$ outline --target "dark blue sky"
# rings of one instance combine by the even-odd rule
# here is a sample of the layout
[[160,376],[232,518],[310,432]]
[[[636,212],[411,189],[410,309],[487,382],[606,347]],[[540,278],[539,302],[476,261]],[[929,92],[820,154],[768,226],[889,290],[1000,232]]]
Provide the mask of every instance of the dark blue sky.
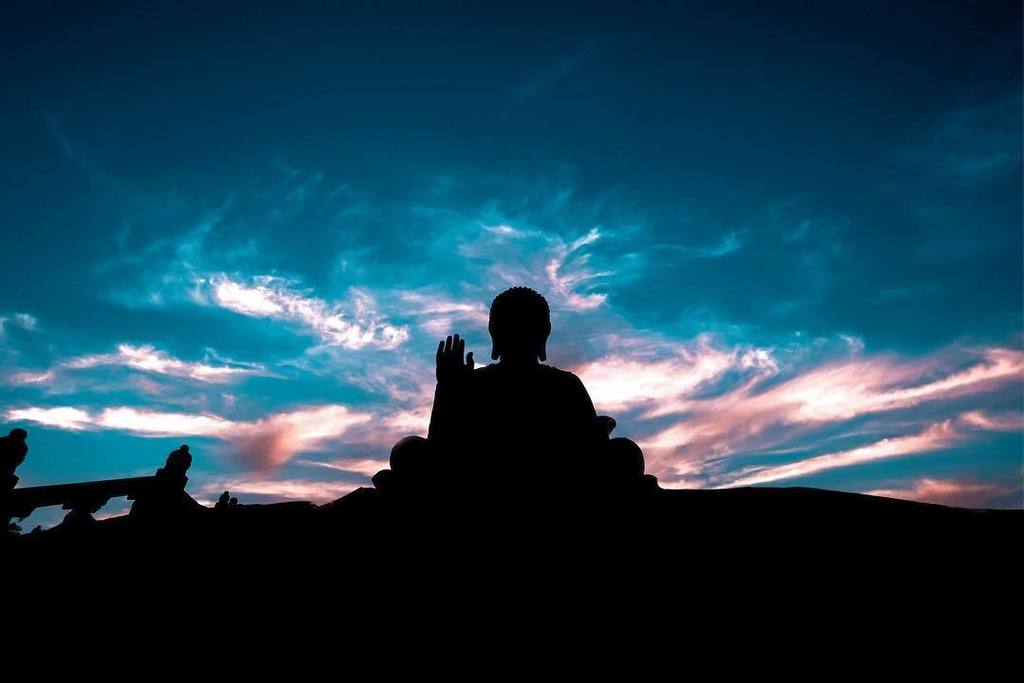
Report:
[[20,474],[29,482],[149,472],[176,441],[188,440],[200,456],[192,479],[197,492],[231,485],[243,495],[328,499],[357,483],[386,457],[388,439],[421,428],[429,404],[432,340],[452,327],[486,350],[485,305],[508,284],[529,284],[547,294],[555,311],[552,361],[581,373],[599,405],[644,445],[653,471],[675,485],[812,484],[969,504],[1020,505],[1022,374],[1021,11],[1019,3],[603,3],[477,4],[246,3],[195,4],[43,3],[6,10],[0,29],[3,131],[0,135],[0,217],[7,257],[0,275],[2,406],[9,423],[29,427],[33,452]]

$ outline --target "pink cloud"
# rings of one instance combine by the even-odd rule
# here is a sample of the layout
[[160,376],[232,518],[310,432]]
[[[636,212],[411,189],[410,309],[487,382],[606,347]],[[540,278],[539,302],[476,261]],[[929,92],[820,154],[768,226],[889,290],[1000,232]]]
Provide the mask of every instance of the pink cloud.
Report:
[[991,507],[994,499],[1008,497],[1016,494],[1016,507],[1024,507],[1024,477],[1020,477],[1013,483],[999,483],[952,479],[938,479],[925,477],[914,481],[909,485],[898,488],[883,488],[864,491],[866,494],[953,506],[966,507]]
[[735,487],[750,486],[799,477],[841,467],[845,467],[912,454],[933,451],[945,448],[963,439],[963,435],[955,429],[952,421],[948,420],[930,426],[919,434],[885,439],[857,448],[820,455],[784,465],[765,467],[747,468],[741,471],[738,477],[718,487]]
[[695,345],[672,345],[667,358],[646,360],[620,355],[609,355],[573,368],[584,383],[599,410],[621,410],[641,406],[647,408],[647,417],[653,417],[685,410],[688,405],[684,400],[698,389],[720,378],[726,371],[739,369],[773,373],[777,367],[769,351],[761,349],[742,351],[737,349],[729,350],[714,347],[709,338],[700,338]]
[[279,413],[257,421],[237,424],[230,439],[232,450],[247,466],[257,469],[272,469],[291,459],[296,453],[314,450],[326,443],[344,436],[355,426],[368,423],[372,418],[370,413],[352,411],[345,406],[327,405]]
[[340,459],[326,462],[307,460],[299,461],[299,464],[336,471],[361,475],[367,478],[371,477],[381,470],[386,468],[390,465],[388,460],[368,458],[353,458],[351,459]]
[[816,456],[785,465],[747,468],[726,476],[733,477],[726,486],[748,486],[804,476],[836,468],[852,466],[869,462],[944,449],[970,438],[973,431],[1013,431],[1019,429],[1024,419],[1020,414],[989,415],[981,411],[970,411],[931,425],[918,434],[883,439],[857,448]]
[[358,483],[339,481],[325,481],[298,479],[284,479],[239,477],[206,484],[199,489],[198,494],[214,498],[224,490],[230,491],[232,495],[242,498],[245,494],[297,500],[309,501],[319,504],[330,502],[349,493],[359,487]]
[[51,370],[39,372],[25,371],[16,372],[12,373],[7,376],[7,381],[13,384],[26,385],[47,383],[55,378],[55,373]]
[[761,384],[771,373],[757,375],[734,390],[713,398],[680,400],[676,397],[664,397],[651,403],[648,416],[679,414],[679,419],[669,426],[641,439],[641,444],[670,479],[678,475],[672,468],[689,467],[686,463],[722,458],[746,450],[775,446],[821,425],[845,421],[862,415],[900,410],[931,401],[947,400],[986,392],[1019,381],[1024,373],[1024,354],[1016,350],[993,348],[970,353],[974,363],[965,369],[948,372],[940,379],[931,379],[943,371],[944,354],[911,362],[892,357],[846,360],[814,368],[761,391]]
[[964,413],[960,416],[960,420],[965,426],[990,431],[1024,431],[1024,416],[1020,413],[1010,413],[992,414],[976,410]]

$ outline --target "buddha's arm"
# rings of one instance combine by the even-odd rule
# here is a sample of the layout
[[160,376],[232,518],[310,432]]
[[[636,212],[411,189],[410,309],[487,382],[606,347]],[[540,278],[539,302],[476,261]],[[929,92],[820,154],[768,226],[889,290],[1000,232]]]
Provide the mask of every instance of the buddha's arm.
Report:
[[474,367],[472,352],[464,357],[465,342],[455,334],[439,344],[436,358],[437,366],[437,380],[428,435],[428,439],[443,445],[451,443],[457,436],[460,430],[460,424],[464,424],[468,399],[470,377]]
[[435,388],[434,397],[428,433],[428,439],[442,444],[450,443],[456,433],[458,417],[462,412],[463,401],[458,387],[450,385],[446,383],[438,382]]

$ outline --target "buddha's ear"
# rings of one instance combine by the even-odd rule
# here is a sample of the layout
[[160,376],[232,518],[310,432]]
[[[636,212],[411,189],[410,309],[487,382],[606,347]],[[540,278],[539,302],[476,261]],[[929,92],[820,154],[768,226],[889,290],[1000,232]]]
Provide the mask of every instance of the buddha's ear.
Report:
[[549,320],[544,330],[543,337],[539,342],[539,346],[537,354],[540,361],[546,361],[546,342],[550,335],[551,331],[551,325]]
[[500,356],[500,351],[497,342],[495,338],[493,321],[489,320],[488,325],[488,333],[492,340],[492,345],[491,356],[492,360],[498,360]]

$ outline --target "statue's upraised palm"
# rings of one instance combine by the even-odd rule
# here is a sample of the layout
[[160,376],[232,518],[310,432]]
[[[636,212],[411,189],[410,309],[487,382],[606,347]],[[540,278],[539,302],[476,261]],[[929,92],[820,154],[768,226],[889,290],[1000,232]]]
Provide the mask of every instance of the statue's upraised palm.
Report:
[[440,342],[436,354],[436,377],[438,382],[444,384],[456,383],[465,378],[474,368],[473,352],[465,354],[465,341],[458,334],[453,336],[449,336]]

